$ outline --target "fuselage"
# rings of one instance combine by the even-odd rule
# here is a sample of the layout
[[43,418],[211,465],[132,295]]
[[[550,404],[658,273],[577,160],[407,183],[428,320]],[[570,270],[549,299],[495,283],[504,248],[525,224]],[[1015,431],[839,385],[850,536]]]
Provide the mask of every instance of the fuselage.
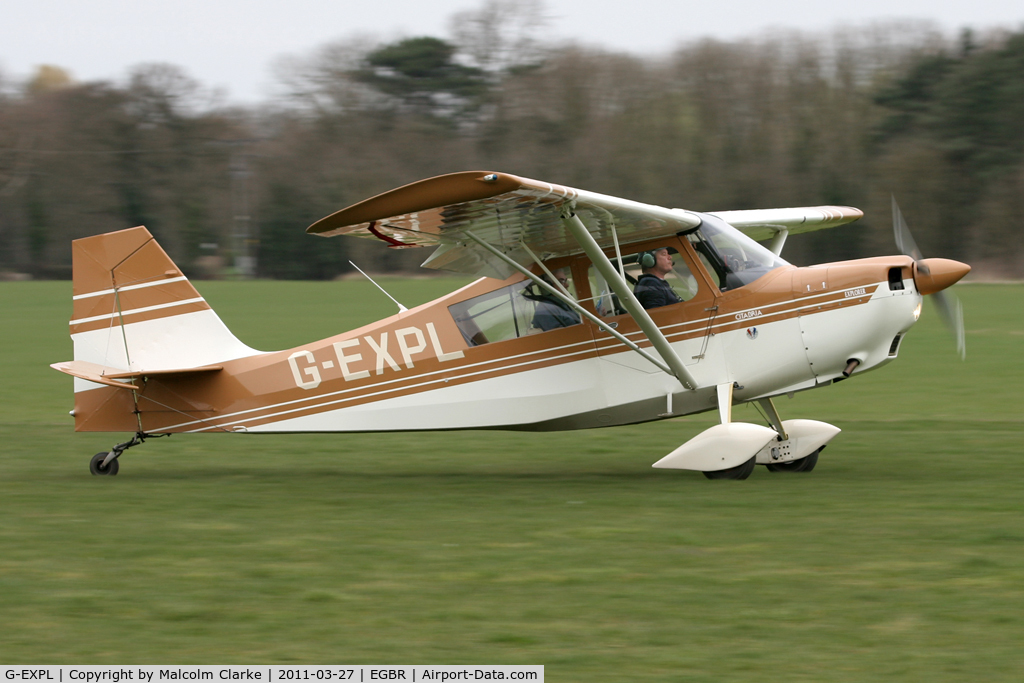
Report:
[[[528,282],[520,274],[503,281],[483,278],[442,298],[358,329],[285,351],[249,355],[223,362],[221,371],[194,375],[144,378],[136,392],[98,385],[76,393],[76,429],[87,431],[127,431],[164,432],[344,432],[497,428],[527,430],[575,429],[642,422],[714,409],[716,385],[735,381],[734,401],[740,402],[828,385],[840,377],[851,359],[857,359],[860,373],[892,361],[899,351],[899,342],[920,313],[921,295],[916,291],[911,258],[900,256],[834,263],[805,268],[783,265],[742,286],[722,288],[688,240],[676,237],[634,247],[647,250],[670,244],[693,277],[688,300],[648,311],[699,385],[693,392],[609,334],[611,328],[645,348],[651,346],[630,315],[601,309],[601,296],[586,256],[569,257],[550,265],[571,275],[576,296],[584,307],[601,316],[601,326],[583,318],[578,324],[540,332],[513,318],[506,333],[476,336],[465,328],[465,312],[473,301],[498,301],[503,292],[519,292]],[[143,322],[155,326],[204,311],[162,317],[162,309]]]

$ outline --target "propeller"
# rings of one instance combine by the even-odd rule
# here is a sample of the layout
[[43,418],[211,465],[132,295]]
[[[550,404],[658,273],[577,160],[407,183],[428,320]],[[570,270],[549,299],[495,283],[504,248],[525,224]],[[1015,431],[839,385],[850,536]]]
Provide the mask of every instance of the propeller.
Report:
[[962,305],[959,299],[946,289],[966,275],[970,270],[970,266],[961,262],[944,259],[925,259],[914,239],[893,195],[892,205],[894,232],[897,249],[914,260],[914,278],[918,291],[922,294],[932,296],[940,317],[955,340],[961,360],[965,359],[966,349]]

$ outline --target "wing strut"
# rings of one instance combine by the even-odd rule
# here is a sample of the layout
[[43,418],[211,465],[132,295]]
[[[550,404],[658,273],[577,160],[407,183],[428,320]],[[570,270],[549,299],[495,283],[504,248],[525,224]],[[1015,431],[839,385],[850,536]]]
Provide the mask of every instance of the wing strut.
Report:
[[616,226],[614,217],[609,212],[605,211],[609,225],[611,230],[616,259],[619,272],[622,278],[625,279],[625,269],[618,240]]
[[536,255],[529,247],[526,243],[521,240],[519,244],[520,246],[544,272],[547,275],[551,282],[552,286],[556,286],[566,297],[571,297],[569,291],[563,286],[546,265]]
[[632,290],[613,265],[582,222],[574,213],[562,217],[563,223],[619,298],[620,303],[636,322],[670,369],[669,373],[676,377],[686,389],[695,390],[698,385],[663,334],[636,298]]
[[787,432],[779,414],[771,398],[766,398],[757,400],[766,413],[769,420],[779,435],[782,440],[787,440],[790,438]]
[[486,241],[482,240],[467,229],[464,234],[516,270],[526,276],[539,286],[558,298],[584,317],[594,323],[601,329],[607,332],[632,350],[638,353],[664,372],[672,374],[671,368],[655,358],[617,331],[606,326],[604,322],[584,308],[572,298],[567,296]]
[[769,246],[770,251],[777,256],[780,256],[784,245],[789,234],[789,230],[787,228],[783,228],[776,232]]

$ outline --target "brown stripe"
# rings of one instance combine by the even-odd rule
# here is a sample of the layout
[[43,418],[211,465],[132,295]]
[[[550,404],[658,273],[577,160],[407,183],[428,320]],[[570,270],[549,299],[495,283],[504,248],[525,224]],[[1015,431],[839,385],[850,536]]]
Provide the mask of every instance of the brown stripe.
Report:
[[[138,313],[123,311],[123,320],[125,324],[129,324],[154,320],[210,309],[209,305],[204,301],[186,304],[170,306],[166,308]],[[122,318],[119,314],[111,318],[92,321],[87,323],[71,324],[70,331],[72,335],[84,332],[109,328],[121,324]]]

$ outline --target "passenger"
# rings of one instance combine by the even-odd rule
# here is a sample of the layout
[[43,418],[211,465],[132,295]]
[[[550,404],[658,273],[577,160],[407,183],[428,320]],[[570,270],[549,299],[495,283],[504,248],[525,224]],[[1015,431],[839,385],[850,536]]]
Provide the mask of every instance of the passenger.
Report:
[[649,252],[644,252],[639,255],[639,262],[642,268],[642,273],[634,289],[634,294],[641,305],[646,309],[650,309],[681,302],[682,300],[676,293],[665,279],[666,275],[673,271],[673,259],[668,249],[663,247]]
[[[580,315],[560,299],[546,290],[542,290],[539,294],[528,293],[524,292],[525,297],[537,303],[531,324],[531,328],[542,331],[548,331],[554,329],[576,325],[581,323]],[[553,273],[563,287],[567,288],[568,282],[564,269],[558,269]],[[550,284],[551,282],[547,275],[542,275],[541,279]],[[527,290],[532,289],[532,285]]]

